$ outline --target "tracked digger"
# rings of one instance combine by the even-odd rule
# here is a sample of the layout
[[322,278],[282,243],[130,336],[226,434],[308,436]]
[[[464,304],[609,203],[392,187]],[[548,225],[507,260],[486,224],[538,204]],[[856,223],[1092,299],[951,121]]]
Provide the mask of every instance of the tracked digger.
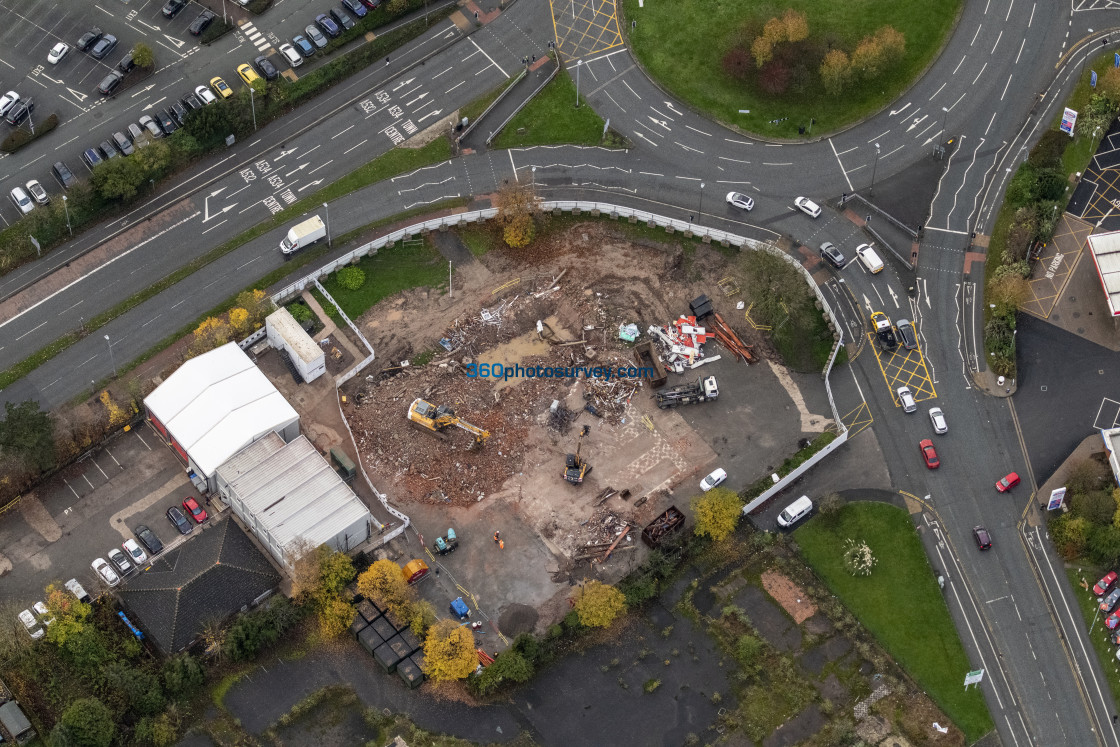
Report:
[[489,437],[489,432],[457,417],[453,409],[445,405],[436,406],[420,398],[416,398],[410,406],[407,415],[408,420],[416,427],[434,435],[442,440],[447,440],[448,436],[443,430],[453,425],[474,435],[474,446],[481,446]]
[[581,455],[582,440],[589,432],[590,426],[584,425],[577,441],[577,448],[574,454],[566,454],[565,467],[562,476],[565,480],[571,484],[576,485],[582,484],[584,477],[592,472],[592,467]]

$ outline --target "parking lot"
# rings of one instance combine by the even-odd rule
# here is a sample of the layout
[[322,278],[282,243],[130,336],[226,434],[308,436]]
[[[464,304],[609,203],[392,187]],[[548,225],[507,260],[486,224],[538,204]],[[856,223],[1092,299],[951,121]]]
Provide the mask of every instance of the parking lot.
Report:
[[[181,465],[147,424],[123,435],[28,495],[0,517],[0,597],[23,609],[42,599],[45,585],[75,578],[93,595],[103,587],[89,564],[96,558],[105,558],[108,551],[135,537],[133,531],[140,523],[148,526],[163,543],[166,550],[182,540],[165,515],[169,506],[180,506],[186,496],[199,497]],[[199,534],[199,526],[186,539]]]

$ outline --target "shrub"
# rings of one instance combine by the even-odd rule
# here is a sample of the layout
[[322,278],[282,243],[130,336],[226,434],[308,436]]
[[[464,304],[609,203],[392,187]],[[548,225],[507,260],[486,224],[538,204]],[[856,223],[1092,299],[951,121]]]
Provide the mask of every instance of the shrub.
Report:
[[721,60],[721,65],[725,73],[730,76],[739,80],[744,80],[749,77],[752,63],[750,52],[741,46],[736,45],[725,54]]
[[133,61],[138,68],[148,69],[154,66],[155,62],[155,58],[154,53],[150,46],[142,42],[138,42],[133,48]]
[[274,643],[302,617],[303,611],[281,596],[273,599],[269,605],[238,616],[227,632],[224,644],[226,654],[233,662],[253,658],[261,649]]
[[200,44],[209,44],[215,41],[234,29],[234,26],[225,22],[223,18],[219,17],[214,19],[208,28],[200,35],[199,40]]
[[1106,475],[1106,470],[1100,463],[1090,459],[1080,459],[1071,465],[1065,484],[1070,494],[1075,495],[1084,494],[1103,487],[1102,479]]
[[1109,490],[1094,490],[1083,494],[1074,494],[1070,500],[1071,511],[1074,516],[1080,517],[1095,525],[1111,525],[1117,508],[1116,503]]
[[756,676],[761,670],[762,659],[765,652],[765,646],[761,640],[753,635],[743,634],[737,641],[735,647],[735,657],[745,674]]
[[1096,563],[1102,566],[1113,566],[1120,558],[1120,529],[1110,524],[1106,526],[1093,526],[1088,535],[1088,549],[1089,557]]
[[545,653],[545,650],[541,643],[535,636],[530,633],[522,633],[515,639],[511,648],[520,654],[530,663],[535,665],[541,663]]
[[65,710],[51,737],[52,744],[75,745],[82,747],[108,747],[112,743],[116,728],[112,715],[107,706],[96,698],[84,698],[73,701]]
[[1075,517],[1071,514],[1065,514],[1050,521],[1049,526],[1050,535],[1059,554],[1067,561],[1071,561],[1083,555],[1088,541],[1090,525],[1085,519]]
[[505,683],[522,683],[528,681],[534,673],[533,665],[521,654],[514,650],[508,650],[501,653],[490,666],[486,667],[477,679],[476,686],[479,692],[483,694],[489,694],[497,690]]
[[1028,157],[1028,162],[1035,167],[1041,169],[1055,169],[1060,167],[1062,157],[1070,141],[1069,135],[1057,130],[1047,130],[1041,137],[1038,143],[1032,148]]
[[42,122],[37,125],[33,134],[28,130],[22,128],[12,131],[0,145],[0,150],[10,153],[14,152],[25,145],[43,136],[57,128],[59,121],[57,114],[51,114]]
[[609,627],[617,617],[625,611],[626,607],[625,597],[622,593],[613,587],[594,580],[585,583],[578,591],[575,599],[573,612],[577,614],[580,624],[589,627]]
[[1057,200],[1064,196],[1067,184],[1067,180],[1062,173],[1054,168],[1040,170],[1038,174],[1038,201],[1052,201]]
[[364,285],[365,281],[365,273],[361,268],[353,266],[347,266],[338,270],[336,274],[336,278],[339,285],[347,290],[356,291]]
[[706,535],[718,542],[723,540],[734,531],[742,511],[742,504],[736,492],[723,488],[715,488],[691,498],[691,508],[696,520],[694,532],[698,535]]
[[306,304],[301,301],[297,301],[290,304],[286,307],[293,317],[298,323],[302,324],[315,318],[314,314]]
[[1008,204],[1016,208],[1026,206],[1036,201],[1038,188],[1037,177],[1037,169],[1028,162],[1024,162],[1019,167],[1009,183],[1006,193],[1005,199]]
[[830,492],[821,499],[818,506],[818,513],[824,522],[834,526],[837,522],[840,514],[845,504],[843,500],[839,494],[835,492]]

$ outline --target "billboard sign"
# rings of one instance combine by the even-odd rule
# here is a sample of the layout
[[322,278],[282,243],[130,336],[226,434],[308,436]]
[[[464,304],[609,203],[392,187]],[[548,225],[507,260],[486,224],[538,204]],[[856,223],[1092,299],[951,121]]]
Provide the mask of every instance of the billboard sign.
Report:
[[1062,507],[1066,493],[1066,487],[1063,486],[1052,491],[1046,508],[1051,511],[1059,509]]
[[1059,129],[1073,137],[1074,133],[1074,129],[1078,114],[1077,112],[1067,107],[1064,111]]

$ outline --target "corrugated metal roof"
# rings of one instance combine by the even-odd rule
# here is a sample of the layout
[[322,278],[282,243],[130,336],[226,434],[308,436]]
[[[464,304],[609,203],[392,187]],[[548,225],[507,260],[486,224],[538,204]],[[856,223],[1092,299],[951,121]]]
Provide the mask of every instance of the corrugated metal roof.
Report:
[[298,420],[298,414],[260,370],[252,362],[236,343],[230,343],[186,362],[144,400],[146,407],[168,430],[207,478],[223,463],[262,433]]
[[1088,236],[1088,242],[1106,297],[1110,312],[1114,316],[1120,316],[1120,231]]

